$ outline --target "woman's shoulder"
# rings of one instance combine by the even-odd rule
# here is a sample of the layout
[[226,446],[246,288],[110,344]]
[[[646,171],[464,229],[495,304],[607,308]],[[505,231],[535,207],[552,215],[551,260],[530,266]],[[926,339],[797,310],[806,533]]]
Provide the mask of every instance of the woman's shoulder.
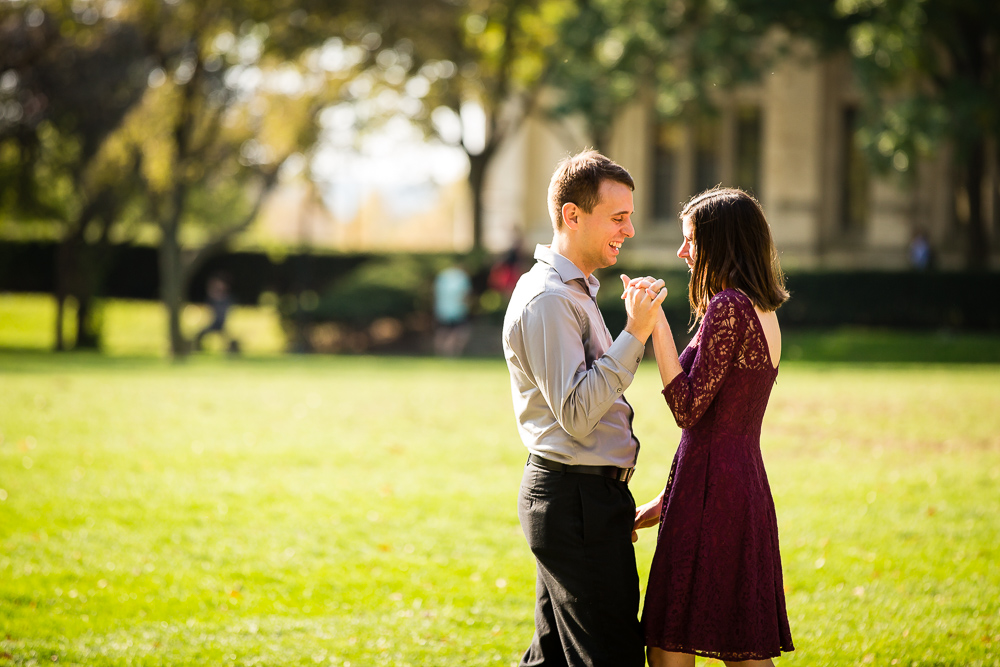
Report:
[[714,330],[725,329],[735,331],[743,331],[747,327],[754,312],[752,301],[742,292],[732,287],[721,291],[712,296],[707,307],[703,321],[708,326]]
[[741,291],[735,288],[726,288],[715,294],[710,298],[707,311],[725,311],[744,310],[748,307],[753,310],[753,303],[749,297]]

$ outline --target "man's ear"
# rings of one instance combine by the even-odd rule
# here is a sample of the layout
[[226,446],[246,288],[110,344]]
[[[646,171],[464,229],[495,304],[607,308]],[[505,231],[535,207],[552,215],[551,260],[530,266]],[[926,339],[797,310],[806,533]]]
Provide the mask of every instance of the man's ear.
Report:
[[561,211],[564,225],[571,230],[577,230],[579,223],[578,214],[579,216],[579,209],[577,205],[571,202],[567,202],[563,206]]

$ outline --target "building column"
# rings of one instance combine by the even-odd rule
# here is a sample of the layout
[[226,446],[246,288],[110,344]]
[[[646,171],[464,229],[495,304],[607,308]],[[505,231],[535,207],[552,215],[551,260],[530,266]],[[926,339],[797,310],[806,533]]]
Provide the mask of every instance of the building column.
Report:
[[786,251],[791,255],[801,257],[804,264],[815,262],[820,235],[823,171],[822,157],[823,153],[824,99],[823,72],[820,64],[801,55],[794,55],[782,61],[764,80],[763,138],[762,193],[761,199],[779,252]]

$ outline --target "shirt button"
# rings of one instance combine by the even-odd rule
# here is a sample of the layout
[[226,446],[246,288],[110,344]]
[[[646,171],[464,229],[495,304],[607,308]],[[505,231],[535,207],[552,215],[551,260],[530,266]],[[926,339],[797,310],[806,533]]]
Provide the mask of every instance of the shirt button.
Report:
[[636,358],[636,362],[637,364],[641,362],[641,358]]
[[618,388],[617,391],[618,393],[622,393],[622,389],[620,388]]

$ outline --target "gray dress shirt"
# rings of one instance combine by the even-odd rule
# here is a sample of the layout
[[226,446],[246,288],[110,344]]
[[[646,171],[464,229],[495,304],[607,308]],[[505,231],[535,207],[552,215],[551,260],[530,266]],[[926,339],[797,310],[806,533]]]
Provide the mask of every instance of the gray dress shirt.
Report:
[[547,459],[571,465],[612,465],[625,468],[634,467],[640,445],[632,431],[633,411],[622,393],[632,382],[645,348],[635,337],[624,331],[614,341],[595,302],[600,283],[592,276],[586,277],[576,265],[547,246],[538,245],[535,252],[536,265],[520,278],[509,303],[503,326],[503,346],[511,379],[513,403],[519,434],[530,452]]

